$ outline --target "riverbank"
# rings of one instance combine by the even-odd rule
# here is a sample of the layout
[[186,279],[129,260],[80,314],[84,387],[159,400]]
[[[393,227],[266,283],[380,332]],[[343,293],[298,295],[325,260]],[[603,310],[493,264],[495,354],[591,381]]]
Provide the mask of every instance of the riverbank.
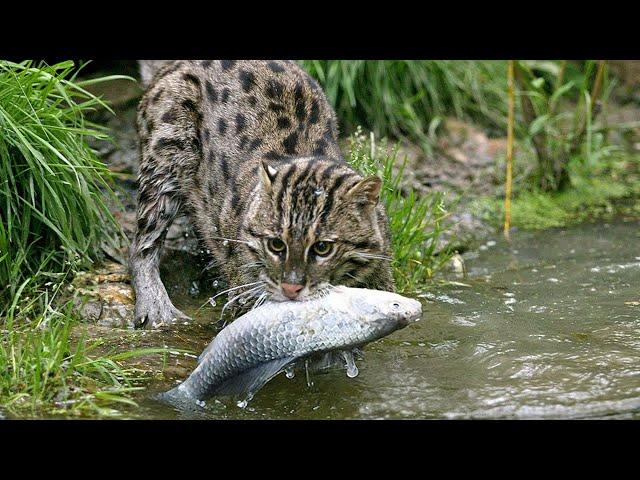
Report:
[[[425,249],[427,259],[415,254],[404,261],[426,263],[419,282],[407,290],[422,299],[430,312],[439,311],[443,318],[435,323],[446,330],[449,336],[440,338],[437,330],[421,330],[422,337],[391,339],[372,345],[368,368],[375,370],[380,362],[388,362],[373,375],[399,375],[389,364],[406,358],[417,376],[424,370],[418,363],[465,342],[461,340],[468,330],[449,331],[448,323],[473,323],[488,305],[471,301],[474,295],[489,295],[504,288],[499,283],[485,288],[478,258],[485,262],[495,252],[516,257],[526,248],[518,242],[537,242],[536,269],[559,263],[545,259],[545,236],[523,230],[543,230],[555,239],[591,229],[588,225],[566,228],[585,222],[597,222],[604,230],[631,240],[634,236],[625,228],[607,230],[605,221],[633,225],[640,216],[640,119],[640,102],[629,93],[618,103],[612,102],[598,121],[626,127],[605,132],[611,138],[588,151],[590,162],[577,161],[570,165],[570,187],[558,193],[536,191],[529,181],[535,162],[530,144],[523,140],[516,145],[515,168],[516,187],[512,210],[513,245],[504,244],[501,237],[506,141],[498,130],[453,117],[440,118],[420,144],[402,140],[397,142],[395,174],[406,157],[399,190],[405,195],[413,190],[419,198],[442,198],[436,235],[432,218],[427,223]],[[194,323],[159,331],[134,331],[132,327],[134,297],[126,264],[128,244],[135,230],[136,181],[139,162],[134,112],[142,91],[132,80],[119,79],[91,86],[91,90],[111,102],[115,114],[99,107],[89,119],[107,128],[114,141],[89,139],[90,145],[114,176],[117,201],[110,201],[110,211],[125,235],[118,242],[103,246],[105,261],[62,281],[55,303],[48,303],[42,332],[29,327],[12,335],[18,345],[28,345],[23,361],[39,376],[38,365],[51,364],[50,392],[36,409],[22,406],[22,397],[11,397],[16,416],[86,416],[91,418],[109,416],[173,418],[176,414],[147,404],[148,392],[167,388],[183,378],[194,365],[195,357],[217,332],[219,311],[206,303],[209,297],[221,288],[214,272],[203,269],[206,259],[185,216],[176,220],[168,233],[163,252],[161,275],[176,306],[197,319]],[[260,401],[245,412],[216,410],[215,417],[336,418],[441,416],[449,413],[436,409],[432,411],[396,404],[364,411],[353,406],[335,409],[314,403],[319,393],[296,383],[288,400],[273,404]],[[364,401],[377,396],[370,378],[347,383],[331,376],[340,385],[334,390],[323,383],[324,391]],[[361,131],[358,159],[368,152],[384,163],[396,146]],[[606,256],[605,249],[617,244],[617,239],[609,239],[580,255]],[[310,404],[289,413],[294,398],[308,395]],[[603,266],[635,264],[633,258],[614,258]],[[450,272],[446,261],[454,250],[461,254]],[[343,138],[344,157],[352,157],[353,143]],[[488,275],[514,266],[505,260],[505,264],[486,269]],[[546,284],[526,269],[520,273],[541,285]],[[74,384],[77,372],[82,376],[82,396]],[[464,302],[474,306],[463,315],[457,310]],[[50,344],[50,351],[39,354],[38,345]],[[27,353],[41,355],[32,366]],[[443,364],[430,364],[437,372],[446,370]],[[409,395],[394,383],[397,396]],[[414,388],[428,385],[407,381]],[[478,349],[488,339],[479,337]],[[605,288],[605,282],[592,288]]]

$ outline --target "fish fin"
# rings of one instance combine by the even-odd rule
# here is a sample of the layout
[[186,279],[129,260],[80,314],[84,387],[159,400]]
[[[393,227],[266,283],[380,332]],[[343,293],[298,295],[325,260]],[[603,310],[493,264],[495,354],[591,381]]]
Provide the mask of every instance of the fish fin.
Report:
[[267,362],[259,365],[236,376],[228,380],[215,389],[214,394],[223,395],[235,395],[248,393],[252,394],[256,392],[274,377],[283,370],[286,366],[294,361],[296,357],[286,357]]
[[199,401],[186,390],[178,386],[166,392],[153,395],[149,398],[162,403],[172,408],[180,414],[178,418],[183,419],[197,420],[209,418],[207,414],[206,404]]
[[189,405],[194,404],[197,399],[191,396],[185,388],[180,385],[166,392],[156,394],[151,397],[153,399],[160,402],[178,407],[182,407],[185,405]]

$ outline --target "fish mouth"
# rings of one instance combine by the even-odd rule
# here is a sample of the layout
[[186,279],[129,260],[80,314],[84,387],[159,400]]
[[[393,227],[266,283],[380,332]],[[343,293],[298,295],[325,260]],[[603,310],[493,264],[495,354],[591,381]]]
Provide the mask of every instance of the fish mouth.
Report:
[[399,322],[403,328],[404,327],[411,323],[419,321],[422,317],[422,307],[420,304],[416,311],[410,310],[400,317]]
[[399,324],[401,328],[408,326],[411,323],[417,322],[421,317],[422,316],[421,312],[420,312],[406,316],[403,316],[398,319],[398,324]]

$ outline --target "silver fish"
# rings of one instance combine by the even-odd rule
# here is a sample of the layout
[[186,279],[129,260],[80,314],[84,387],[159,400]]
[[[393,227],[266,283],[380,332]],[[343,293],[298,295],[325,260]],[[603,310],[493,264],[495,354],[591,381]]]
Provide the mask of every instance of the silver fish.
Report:
[[340,350],[346,363],[348,376],[356,376],[357,372],[351,351],[404,327],[420,318],[422,310],[420,302],[389,292],[339,286],[331,289],[327,295],[311,300],[267,303],[241,316],[221,331],[200,356],[199,364],[187,379],[177,387],[161,395],[159,399],[173,403],[187,401],[200,402],[213,396],[246,394],[248,399],[271,379],[286,369],[289,377],[291,366],[302,359],[320,355],[326,360],[328,354],[335,362],[336,354]]

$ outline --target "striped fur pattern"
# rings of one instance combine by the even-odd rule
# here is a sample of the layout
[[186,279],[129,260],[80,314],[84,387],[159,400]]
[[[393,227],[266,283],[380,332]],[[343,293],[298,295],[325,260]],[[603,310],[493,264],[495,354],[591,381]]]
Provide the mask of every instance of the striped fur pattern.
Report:
[[389,232],[385,211],[378,201],[381,184],[379,177],[363,178],[346,164],[337,144],[338,129],[334,113],[318,84],[292,61],[189,61],[142,62],[142,70],[150,84],[138,107],[138,125],[141,154],[136,236],[131,248],[131,268],[136,296],[136,325],[152,326],[187,318],[172,305],[158,274],[159,252],[168,228],[178,212],[187,212],[217,267],[234,290],[228,295],[245,301],[284,300],[283,283],[303,286],[295,299],[300,300],[322,291],[332,284],[392,290]]

